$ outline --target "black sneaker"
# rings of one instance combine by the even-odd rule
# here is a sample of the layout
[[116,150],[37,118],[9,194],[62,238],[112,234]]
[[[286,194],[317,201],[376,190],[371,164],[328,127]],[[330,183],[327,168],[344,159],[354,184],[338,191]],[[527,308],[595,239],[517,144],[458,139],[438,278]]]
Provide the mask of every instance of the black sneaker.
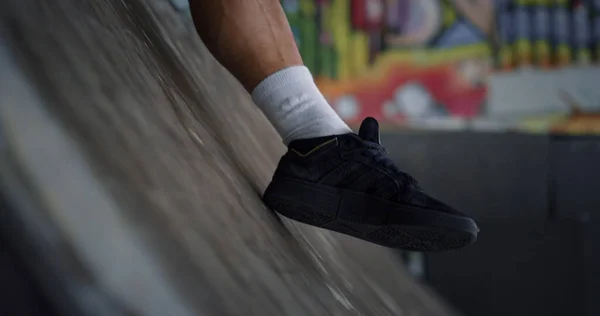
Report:
[[424,193],[416,181],[409,175],[400,171],[387,156],[386,150],[379,143],[379,125],[375,119],[369,117],[363,121],[358,135],[352,133],[292,141],[287,152],[281,159],[271,182],[263,196],[264,202],[275,211],[286,217],[308,224],[342,233],[384,246],[416,251],[438,251],[461,248],[475,241],[479,230],[474,220]]

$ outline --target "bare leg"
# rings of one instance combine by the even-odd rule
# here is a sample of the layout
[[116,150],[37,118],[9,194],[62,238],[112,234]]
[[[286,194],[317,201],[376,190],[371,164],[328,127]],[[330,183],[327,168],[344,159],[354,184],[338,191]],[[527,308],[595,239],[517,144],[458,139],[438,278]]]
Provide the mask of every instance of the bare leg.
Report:
[[252,95],[253,100],[273,125],[287,145],[294,140],[349,133],[350,129],[332,109],[316,86],[311,74],[303,64],[290,27],[279,0],[191,0],[190,5],[196,29],[205,44],[218,61],[233,74]]
[[303,64],[285,14],[278,0],[191,0],[190,5],[197,31],[205,44],[218,61],[234,75],[250,93],[263,79],[279,70],[289,67]]

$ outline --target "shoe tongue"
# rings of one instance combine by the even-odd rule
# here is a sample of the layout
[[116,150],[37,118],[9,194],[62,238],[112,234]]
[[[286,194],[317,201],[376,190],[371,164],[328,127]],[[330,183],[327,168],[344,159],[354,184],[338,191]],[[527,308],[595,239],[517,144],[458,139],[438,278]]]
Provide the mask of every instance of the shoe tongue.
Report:
[[380,144],[379,129],[379,125],[376,119],[371,117],[367,117],[362,123],[359,129],[358,135],[362,140],[367,141],[374,142]]

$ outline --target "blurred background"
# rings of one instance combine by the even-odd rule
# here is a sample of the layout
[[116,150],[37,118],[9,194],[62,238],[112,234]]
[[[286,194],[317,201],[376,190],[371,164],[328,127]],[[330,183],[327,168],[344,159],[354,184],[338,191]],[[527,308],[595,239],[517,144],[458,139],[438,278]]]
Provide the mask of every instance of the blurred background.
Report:
[[401,168],[414,174],[427,190],[473,216],[480,222],[482,232],[476,244],[464,250],[447,254],[403,254],[409,271],[436,290],[466,315],[600,315],[600,190],[600,39],[600,1],[532,0],[283,0],[283,4],[305,61],[335,110],[350,124],[356,124],[366,116],[376,117],[387,127],[382,141]]
[[[351,125],[356,126],[366,115],[378,118],[384,131],[381,140],[399,166],[415,176],[427,191],[476,218],[481,228],[480,240],[464,250],[440,254],[398,253],[398,257],[417,280],[430,287],[465,316],[536,315],[600,316],[600,122],[600,0],[283,0],[282,2],[303,58],[332,107]],[[43,301],[7,246],[0,249],[0,283],[18,283],[23,288],[12,291],[32,294],[29,298]],[[188,10],[187,1],[164,0],[186,16]],[[31,303],[32,315],[49,308]]]

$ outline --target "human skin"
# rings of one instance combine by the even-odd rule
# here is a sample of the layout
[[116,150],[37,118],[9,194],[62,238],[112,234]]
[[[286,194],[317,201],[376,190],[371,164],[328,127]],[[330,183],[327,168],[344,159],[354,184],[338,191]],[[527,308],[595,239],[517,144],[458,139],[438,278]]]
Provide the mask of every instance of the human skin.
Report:
[[190,7],[197,32],[206,46],[215,58],[240,81],[247,91],[251,92],[263,79],[279,70],[292,66],[304,65],[285,14],[279,0],[189,0]]

